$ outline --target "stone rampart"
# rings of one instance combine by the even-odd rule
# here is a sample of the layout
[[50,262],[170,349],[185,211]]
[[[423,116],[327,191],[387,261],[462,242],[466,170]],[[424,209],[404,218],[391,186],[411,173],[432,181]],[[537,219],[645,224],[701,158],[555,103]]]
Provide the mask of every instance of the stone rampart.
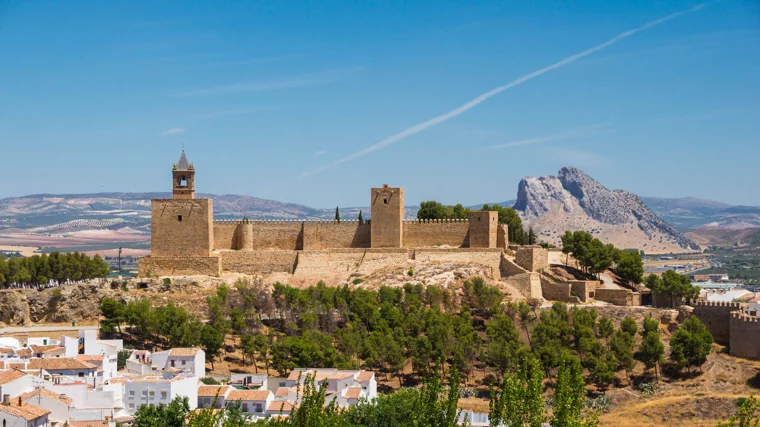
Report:
[[274,220],[270,221],[253,221],[252,232],[252,247],[258,250],[267,249],[294,250],[299,249],[303,247],[303,238],[302,233],[303,227],[301,221],[287,220]]
[[593,301],[596,297],[595,293],[601,282],[597,281],[573,280],[568,282],[571,287],[571,294],[579,298],[583,302],[589,302]]
[[358,273],[365,275],[381,269],[385,269],[391,267],[405,266],[409,260],[409,251],[406,249],[392,249],[372,249],[366,250],[364,257],[358,271]]
[[212,222],[213,208],[211,199],[153,199],[151,206],[151,255],[159,257],[180,257],[189,256],[208,257],[211,253],[214,243]]
[[361,224],[356,220],[350,220],[341,222],[329,221],[308,221],[303,223],[303,250],[317,250],[335,248],[370,248],[371,240],[370,232],[371,228],[369,224]]
[[540,246],[528,246],[526,247],[521,247],[516,251],[515,258],[515,263],[529,271],[536,272],[534,271],[539,271],[549,266],[548,257],[548,251]]
[[497,228],[497,247],[501,249],[507,249],[509,245],[508,236],[508,224],[499,224]]
[[221,276],[222,267],[219,256],[203,257],[165,257],[148,256],[140,258],[138,268],[138,277],[165,276],[185,276],[200,275],[216,277]]
[[237,249],[238,245],[236,236],[238,233],[239,222],[215,220],[213,224],[214,234],[214,250]]
[[414,250],[414,259],[427,261],[453,263],[478,264],[491,268],[491,278],[496,278],[500,277],[500,267],[502,250],[498,249],[477,248],[463,249],[437,249],[435,248],[425,249],[418,248]]
[[760,318],[756,316],[749,316],[739,312],[731,313],[729,328],[730,334],[730,354],[734,356],[752,359],[760,359]]
[[730,345],[731,341],[730,330],[731,316],[731,312],[740,311],[743,307],[741,303],[725,302],[703,301],[698,301],[693,305],[694,309],[693,314],[699,318],[706,326],[713,336],[715,342],[724,345]]
[[516,264],[510,259],[503,255],[500,265],[501,277],[508,277],[521,274],[528,273],[528,270],[521,267]]
[[430,247],[446,245],[454,248],[465,247],[469,247],[469,229],[470,223],[466,220],[405,220],[403,226],[403,246],[407,248]]
[[553,283],[545,279],[541,278],[541,284],[542,294],[545,299],[550,301],[569,302],[574,303],[579,302],[579,298],[572,295],[571,290],[571,285],[568,283]]
[[525,298],[543,298],[542,284],[539,273],[531,272],[526,272],[510,276],[503,281],[517,289]]
[[632,291],[627,289],[619,289],[597,288],[595,292],[595,300],[606,302],[618,306],[634,306],[634,296]]
[[292,250],[266,250],[236,251],[222,251],[218,253],[221,259],[221,267],[224,272],[238,273],[251,275],[260,274],[266,274],[278,272],[293,273],[297,263],[298,255],[298,251]]

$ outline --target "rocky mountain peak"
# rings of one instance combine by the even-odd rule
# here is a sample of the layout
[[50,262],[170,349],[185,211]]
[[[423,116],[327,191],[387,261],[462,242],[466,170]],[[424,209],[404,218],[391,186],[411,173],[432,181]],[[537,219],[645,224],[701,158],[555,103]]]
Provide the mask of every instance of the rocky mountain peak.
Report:
[[[556,176],[526,177],[520,181],[515,208],[524,220],[539,231],[547,241],[554,243],[558,242],[558,236],[567,230],[577,230],[582,229],[596,234],[602,239],[624,247],[636,247],[646,250],[655,247],[657,251],[684,250],[699,250],[698,245],[658,218],[636,195],[620,190],[609,190],[580,169],[572,167],[563,167]],[[618,234],[624,235],[617,239]]]

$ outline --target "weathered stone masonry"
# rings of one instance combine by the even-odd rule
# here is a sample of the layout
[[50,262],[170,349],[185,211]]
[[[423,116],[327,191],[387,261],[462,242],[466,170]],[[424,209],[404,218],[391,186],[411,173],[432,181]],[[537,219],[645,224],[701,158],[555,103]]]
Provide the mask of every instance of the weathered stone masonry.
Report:
[[[339,221],[251,220],[213,220],[213,202],[209,199],[195,199],[195,168],[187,159],[183,150],[180,161],[172,167],[173,198],[152,200],[151,256],[140,259],[139,275],[203,275],[218,276],[225,271],[249,274],[277,272],[318,271],[317,261],[322,261],[336,271],[351,265],[380,265],[402,262],[410,257],[418,257],[445,262],[455,261],[480,263],[489,267],[495,276],[500,275],[501,253],[508,245],[507,226],[498,224],[497,212],[473,212],[468,220],[404,220],[404,189],[385,186],[370,189],[371,217],[370,223],[360,223],[355,220]],[[531,268],[543,263],[531,256],[527,262]]]

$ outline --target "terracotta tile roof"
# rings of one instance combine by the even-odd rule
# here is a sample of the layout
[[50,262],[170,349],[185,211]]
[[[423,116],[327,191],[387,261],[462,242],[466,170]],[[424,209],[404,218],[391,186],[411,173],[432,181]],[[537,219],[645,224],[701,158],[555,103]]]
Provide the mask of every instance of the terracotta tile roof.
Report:
[[64,394],[56,393],[44,388],[42,388],[26,393],[20,395],[20,396],[24,402],[35,397],[40,396],[46,397],[71,405],[73,401],[72,399]]
[[11,369],[13,370],[8,370],[0,373],[0,385],[3,385],[24,377],[26,374],[23,372],[16,369]]
[[347,398],[348,399],[357,399],[360,397],[362,390],[359,388],[348,388],[343,392],[343,397]]
[[299,377],[301,377],[305,378],[307,374],[308,374],[312,371],[304,370],[305,371],[293,370],[289,375],[287,379],[290,381],[295,381],[299,379]]
[[291,389],[292,388],[284,387],[279,387],[276,391],[275,396],[278,397],[284,397],[288,395]]
[[374,372],[372,371],[361,371],[358,376],[357,380],[361,382],[367,382],[371,380],[374,376]]
[[15,354],[15,350],[7,347],[0,347],[0,353],[7,354]]
[[101,361],[103,360],[103,356],[95,355],[78,355],[74,357],[79,360],[86,361]]
[[26,369],[26,364],[24,363],[14,363],[6,362],[6,369],[17,369],[22,370]]
[[263,401],[267,400],[271,392],[267,390],[238,390],[236,389],[229,392],[225,399],[227,401]]
[[221,396],[225,396],[231,388],[230,386],[208,385],[202,385],[198,387],[198,397],[216,397],[217,395]]
[[268,405],[267,410],[268,411],[274,411],[278,412],[282,409],[282,412],[288,412],[292,411],[293,407],[293,404],[289,402],[285,401],[273,401]]
[[14,416],[22,418],[28,421],[31,421],[50,414],[50,411],[36,406],[27,404],[26,403],[21,406],[13,405],[10,406],[0,405],[0,412],[4,412]]
[[317,372],[315,379],[317,382],[325,380],[340,380],[348,378],[353,378],[354,373],[341,373],[335,372],[321,373]]
[[171,349],[169,354],[170,356],[181,357],[187,357],[196,356],[197,354],[200,350],[199,348],[175,348]]
[[25,348],[24,349],[20,349],[16,350],[16,354],[20,357],[31,357],[32,353],[31,349]]
[[51,352],[57,350],[65,350],[64,348],[56,345],[30,345],[30,347],[33,353],[46,353]]
[[70,427],[108,427],[109,423],[107,420],[101,420],[75,421],[69,420],[67,422]]
[[29,360],[28,367],[27,369],[32,370],[44,369],[49,371],[53,370],[89,369],[96,369],[96,366],[86,362],[73,358],[55,358],[49,359],[35,358]]

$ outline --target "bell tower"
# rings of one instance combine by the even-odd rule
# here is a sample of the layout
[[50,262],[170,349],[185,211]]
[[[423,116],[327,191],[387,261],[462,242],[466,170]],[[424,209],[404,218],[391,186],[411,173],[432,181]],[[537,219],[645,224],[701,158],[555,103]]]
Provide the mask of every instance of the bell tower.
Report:
[[194,177],[195,173],[193,164],[188,162],[188,161],[183,148],[179,162],[174,164],[172,169],[173,181],[173,199],[195,199]]

